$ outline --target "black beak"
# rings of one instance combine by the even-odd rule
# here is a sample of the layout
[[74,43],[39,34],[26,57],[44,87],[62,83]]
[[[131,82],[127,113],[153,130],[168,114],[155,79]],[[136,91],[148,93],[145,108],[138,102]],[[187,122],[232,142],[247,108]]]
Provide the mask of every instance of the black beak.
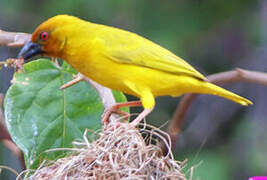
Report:
[[20,52],[18,56],[18,58],[22,57],[26,60],[34,56],[42,53],[41,46],[42,45],[35,43],[30,42],[32,41],[28,41],[23,47]]

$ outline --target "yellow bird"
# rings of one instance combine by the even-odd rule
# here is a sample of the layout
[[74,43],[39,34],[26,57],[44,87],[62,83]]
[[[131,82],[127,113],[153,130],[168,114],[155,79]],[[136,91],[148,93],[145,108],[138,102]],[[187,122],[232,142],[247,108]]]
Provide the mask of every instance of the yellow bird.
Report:
[[208,82],[206,78],[185,61],[171,52],[149,40],[131,32],[116,28],[93,23],[68,15],[58,15],[51,18],[39,25],[32,35],[31,41],[27,42],[22,49],[19,56],[27,59],[35,55],[40,54],[63,59],[79,72],[102,85],[140,98],[141,102],[130,102],[114,106],[104,118],[108,118],[112,110],[125,106],[135,106],[142,105],[144,110],[131,124],[135,126],[152,111],[155,105],[155,97],[160,96],[179,96],[185,93],[197,93],[217,95],[228,99],[243,105],[253,104],[249,100]]

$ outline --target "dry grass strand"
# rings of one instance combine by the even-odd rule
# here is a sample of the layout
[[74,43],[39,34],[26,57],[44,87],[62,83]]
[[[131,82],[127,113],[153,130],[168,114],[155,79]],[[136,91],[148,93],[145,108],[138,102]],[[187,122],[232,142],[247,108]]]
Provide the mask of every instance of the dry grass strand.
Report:
[[[85,131],[83,141],[79,142],[74,142],[75,147],[73,148],[53,149],[56,150],[70,150],[72,154],[67,157],[59,159],[53,162],[46,162],[39,167],[31,176],[25,179],[29,180],[36,179],[40,180],[57,179],[100,179],[113,180],[120,179],[124,180],[143,179],[155,180],[159,179],[174,180],[186,180],[185,175],[181,172],[182,168],[179,162],[175,161],[172,154],[169,136],[161,130],[149,125],[145,125],[139,130],[130,126],[128,123],[111,123],[104,127],[102,131],[98,132],[98,137],[95,141],[89,142],[87,135],[88,130]],[[169,149],[168,155],[163,156],[161,149],[154,143],[158,141],[163,141]]]

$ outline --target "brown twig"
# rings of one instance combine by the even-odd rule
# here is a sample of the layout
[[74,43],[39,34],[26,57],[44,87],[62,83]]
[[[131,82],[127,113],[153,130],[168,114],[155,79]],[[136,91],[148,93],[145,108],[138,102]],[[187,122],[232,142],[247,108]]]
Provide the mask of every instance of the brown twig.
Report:
[[26,33],[12,32],[7,32],[0,29],[0,46],[4,46],[17,47],[23,46],[27,40],[28,41],[30,39],[31,35]]
[[[207,76],[208,80],[213,83],[219,85],[241,82],[247,82],[256,84],[267,85],[267,73],[258,72],[241,69],[238,68],[238,69],[230,71],[224,72],[219,73]],[[180,132],[185,120],[187,112],[198,95],[199,94],[186,94],[181,100],[168,127],[168,134],[170,135],[172,142],[173,146],[175,144],[178,138]]]
[[15,67],[15,66],[17,59],[10,58],[8,59],[4,60],[6,61],[1,61],[0,64],[0,69],[3,67]]
[[267,73],[252,71],[251,71],[238,68],[237,69],[230,71],[214,74],[207,77],[209,80],[211,82],[218,85],[233,83],[240,82],[246,82],[263,85],[267,85]]

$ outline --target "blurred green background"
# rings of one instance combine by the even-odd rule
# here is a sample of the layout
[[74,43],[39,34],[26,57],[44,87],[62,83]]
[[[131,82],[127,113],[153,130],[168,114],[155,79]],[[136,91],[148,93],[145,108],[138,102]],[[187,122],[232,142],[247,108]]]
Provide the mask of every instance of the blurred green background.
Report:
[[[267,45],[267,2],[263,0],[243,0],[225,1],[203,0],[92,0],[64,0],[59,1],[45,0],[0,0],[0,29],[8,31],[31,32],[44,20],[57,14],[70,14],[94,22],[114,26],[135,32],[165,47],[186,60],[205,75],[230,70],[238,67],[258,71],[267,71],[267,55],[266,51]],[[191,165],[193,168],[193,179],[210,180],[223,180],[228,179],[243,180],[256,175],[267,175],[267,108],[267,87],[259,85],[244,83],[240,83],[224,86],[226,88],[251,99],[255,104],[250,107],[243,107],[224,99],[212,96],[202,95],[195,101],[188,114],[185,126],[175,147],[174,153],[177,160],[188,159],[188,163],[184,171],[189,177]],[[163,125],[171,119],[180,98],[160,97],[157,101],[156,109],[148,118],[148,122],[158,127]],[[9,151],[0,144],[0,164],[9,166],[20,171],[19,164]],[[0,73],[0,92],[5,93],[10,84],[13,72],[11,69],[2,69]],[[19,49],[0,47],[0,60],[4,60],[9,57],[16,57]],[[0,179],[15,179],[10,172],[4,171],[0,174]]]

